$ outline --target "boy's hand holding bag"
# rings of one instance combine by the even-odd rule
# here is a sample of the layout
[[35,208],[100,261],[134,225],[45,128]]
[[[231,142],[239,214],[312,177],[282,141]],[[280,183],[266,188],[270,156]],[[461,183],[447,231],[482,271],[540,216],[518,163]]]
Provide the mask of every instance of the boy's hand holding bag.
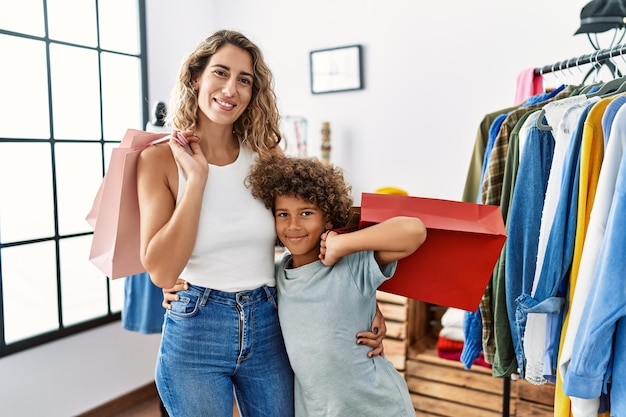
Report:
[[159,143],[168,141],[172,138],[187,146],[187,139],[181,134],[174,136],[170,133],[151,133],[139,130],[128,129],[119,146],[113,149],[108,168],[96,195],[91,209],[85,218],[94,230],[89,260],[110,278],[114,279],[145,272],[144,268],[140,261],[139,226],[139,207],[137,191],[137,161],[140,152],[147,147]]

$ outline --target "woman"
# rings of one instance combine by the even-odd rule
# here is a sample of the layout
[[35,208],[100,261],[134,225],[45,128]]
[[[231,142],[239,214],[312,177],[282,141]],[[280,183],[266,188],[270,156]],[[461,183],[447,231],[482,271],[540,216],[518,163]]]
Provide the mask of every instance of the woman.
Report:
[[[293,374],[288,361],[278,319],[274,270],[275,231],[272,213],[253,197],[244,184],[249,168],[258,156],[280,153],[279,119],[271,74],[258,47],[239,32],[221,30],[203,40],[181,65],[169,106],[168,124],[189,140],[188,148],[171,139],[169,146],[157,145],[142,151],[138,164],[138,191],[141,219],[141,258],[154,283],[162,288],[182,289],[179,279],[184,280],[186,289],[175,294],[165,294],[177,300],[168,306],[156,371],[157,387],[169,414],[174,417],[204,416],[231,417],[233,391],[242,416],[284,417],[293,416]],[[374,347],[380,344],[382,338],[366,331],[360,340],[366,345]],[[373,324],[384,329],[380,319]]]

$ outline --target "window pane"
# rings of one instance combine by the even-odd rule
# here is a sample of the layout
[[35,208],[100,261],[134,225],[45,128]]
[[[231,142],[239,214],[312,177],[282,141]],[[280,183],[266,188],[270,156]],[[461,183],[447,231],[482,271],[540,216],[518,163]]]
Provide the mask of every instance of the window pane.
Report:
[[120,312],[122,310],[124,298],[124,284],[125,278],[110,280],[111,300],[111,312],[114,313]]
[[75,0],[47,0],[48,22],[49,38],[56,40],[95,47],[97,46],[97,27],[96,20],[95,1]]
[[52,44],[50,50],[54,127],[54,134],[57,139],[100,139],[100,104],[98,58],[96,51],[60,45]]
[[55,246],[53,241],[1,249],[4,318],[6,343],[11,343],[41,334],[59,328],[58,320]]
[[82,237],[68,238],[60,240],[61,295],[62,293],[63,322],[64,326],[68,326],[96,318],[106,316],[108,312],[107,303],[107,291],[106,287],[107,279],[89,260],[89,255],[91,244],[91,235]]
[[104,138],[111,140],[120,140],[128,128],[143,128],[142,116],[141,63],[139,58],[107,53],[101,53],[102,67],[103,115]]
[[95,143],[60,143],[55,145],[57,184],[57,192],[59,215],[59,234],[63,235],[87,232],[92,230],[85,218],[91,208],[95,195],[102,180],[101,156],[100,145]]
[[0,143],[0,197],[0,238],[3,243],[54,236],[54,222],[53,195],[52,190],[50,145],[46,143]]
[[0,28],[11,31],[19,32],[41,37],[45,36],[43,14],[43,0],[22,0],[16,1],[2,0],[0,3]]
[[137,0],[108,0],[98,2],[100,27],[100,45],[102,49],[111,50],[133,54],[139,54],[140,50],[140,38],[138,4]]
[[[25,138],[48,139],[50,135],[48,96],[48,85],[45,42],[4,35],[0,35],[0,54],[3,63],[0,67],[0,88],[2,99],[0,103],[0,120],[5,120],[0,125],[0,136],[10,138]],[[0,20],[2,20],[2,14],[0,10]]]

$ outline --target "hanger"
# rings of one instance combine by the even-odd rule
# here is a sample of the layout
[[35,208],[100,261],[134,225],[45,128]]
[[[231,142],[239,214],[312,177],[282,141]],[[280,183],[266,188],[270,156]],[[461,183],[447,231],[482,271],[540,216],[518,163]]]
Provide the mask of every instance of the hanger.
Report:
[[[575,62],[571,66],[568,60],[568,71],[570,67],[575,67],[577,68],[579,73],[578,77],[582,76],[584,74],[580,64],[579,63],[581,56],[579,56],[571,59],[575,59]],[[584,94],[584,91],[587,91],[592,88],[598,84],[593,84],[585,86],[582,81],[578,85],[579,90],[578,94]],[[577,77],[570,70],[570,74],[572,78],[574,81]],[[583,79],[584,81],[584,76]]]
[[588,94],[588,91],[595,87],[603,84],[602,82],[596,81],[596,70],[597,72],[602,65],[599,65],[598,56],[600,52],[598,49],[590,58],[590,63],[592,64],[592,68],[586,74],[582,81],[582,85],[592,73],[594,77],[592,83],[583,88],[580,92],[580,94]]
[[[598,73],[601,66],[604,65],[609,69],[614,79],[602,84],[600,88],[597,91],[590,95],[592,97],[597,96],[601,97],[613,94],[617,92],[626,80],[626,76],[624,76],[613,59],[615,51],[617,55],[621,55],[623,60],[623,45],[619,44],[624,37],[626,31],[622,28],[620,37],[616,44],[615,44],[618,32],[615,32],[611,44],[612,46],[609,51],[609,57],[603,61],[597,69]],[[597,61],[597,54],[596,57],[596,62]]]
[[601,97],[614,94],[621,86],[626,81],[626,77],[620,77],[609,81],[602,84],[598,90],[593,93],[589,94],[588,93],[588,97]]
[[[626,75],[623,76],[617,64],[613,61],[613,57],[619,55],[626,66],[626,59],[624,56],[624,49],[626,45],[616,45],[609,49],[609,57],[600,62],[599,57],[601,51],[590,38],[592,44],[597,50],[589,56],[589,62],[592,66],[583,79],[582,85],[588,77],[593,73],[593,83],[582,88],[579,94],[583,94],[589,97],[599,96],[601,98],[609,97],[613,95],[626,93]],[[605,83],[600,81],[596,82],[597,75],[603,65],[607,65],[612,75],[619,75],[618,77]],[[551,132],[552,128],[549,124],[544,123],[545,114],[545,110],[541,109],[538,117],[536,123],[538,129]],[[557,65],[559,72],[566,68],[570,75],[574,75],[570,69],[572,66],[570,58],[569,60],[556,63],[552,65],[551,72],[555,72]],[[576,58],[574,65],[583,73],[578,63],[582,56]],[[601,86],[595,93],[588,93],[594,86]],[[543,76],[543,66],[539,72],[539,76]],[[620,40],[623,38],[626,31],[623,31]]]
[[547,124],[543,124],[543,120],[545,119],[545,110],[542,108],[537,119],[536,124],[538,129],[540,130],[547,131],[551,131],[553,130],[551,126]]
[[[569,75],[569,79],[572,81],[569,83],[568,84],[572,85],[575,79],[575,76],[571,69],[572,65],[570,63],[571,60],[575,58],[572,58],[565,61],[565,68],[567,71]],[[576,66],[578,62],[578,60],[579,58],[576,58]]]
[[[610,95],[615,93],[626,81],[626,76],[621,76],[614,79],[604,83],[597,91],[589,95],[589,97],[600,97]],[[613,48],[609,53],[609,58],[604,62],[610,70],[613,76],[617,75],[615,74],[616,66],[612,62],[613,52]],[[617,70],[618,75],[620,70]],[[611,66],[608,66],[610,62]]]
[[[611,81],[611,82],[615,81],[614,85],[620,84],[612,91],[609,91],[599,97],[604,98],[620,94],[626,93],[626,76],[623,76]],[[626,66],[626,60],[623,53],[623,45],[620,49],[620,57]]]
[[[536,125],[539,130],[547,131],[551,131],[552,127],[548,124],[544,124],[543,121],[545,114],[545,110],[542,108],[536,121]],[[559,69],[557,70],[561,71],[562,69],[563,62],[559,62],[552,65],[551,70],[551,72],[555,73],[555,67],[558,63]]]

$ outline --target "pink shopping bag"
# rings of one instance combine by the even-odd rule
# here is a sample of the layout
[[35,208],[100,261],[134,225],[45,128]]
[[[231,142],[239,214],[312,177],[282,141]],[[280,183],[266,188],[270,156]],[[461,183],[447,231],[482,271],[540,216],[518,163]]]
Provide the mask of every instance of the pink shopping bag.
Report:
[[[87,222],[93,227],[94,231],[89,260],[110,278],[114,279],[145,272],[144,268],[140,261],[139,232],[139,209],[137,191],[136,169],[139,153],[148,146],[169,140],[172,136],[167,133],[150,133],[140,130],[128,129],[118,148],[113,149],[108,168],[94,199],[92,207],[86,217]],[[185,140],[180,135],[177,140]]]

